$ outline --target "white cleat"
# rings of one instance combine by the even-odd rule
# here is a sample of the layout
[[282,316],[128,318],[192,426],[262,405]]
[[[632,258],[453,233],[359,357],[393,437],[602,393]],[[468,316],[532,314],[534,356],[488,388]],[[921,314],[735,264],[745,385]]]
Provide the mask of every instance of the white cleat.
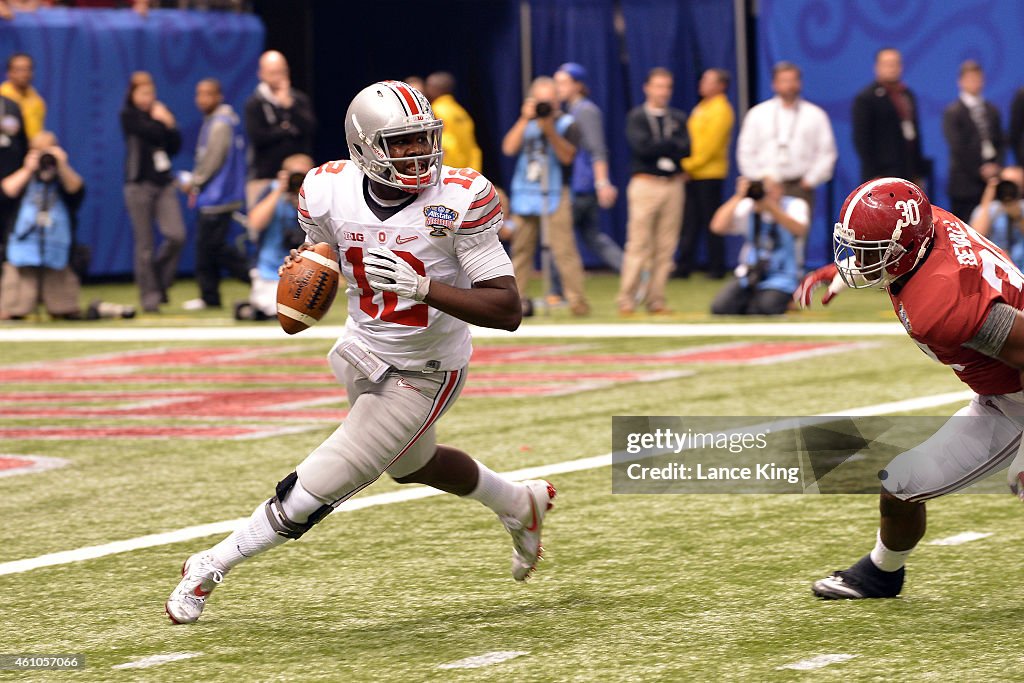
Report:
[[529,480],[522,482],[527,487],[529,510],[525,518],[520,519],[509,516],[500,516],[501,521],[512,537],[514,547],[512,554],[512,576],[517,581],[526,581],[534,571],[538,560],[542,555],[541,533],[545,515],[553,506],[552,500],[556,497],[556,489],[549,482],[542,480]]
[[182,566],[182,579],[165,604],[165,611],[172,622],[176,624],[190,624],[198,620],[204,608],[206,599],[215,587],[222,582],[225,573],[214,564],[212,555],[202,552],[190,556]]

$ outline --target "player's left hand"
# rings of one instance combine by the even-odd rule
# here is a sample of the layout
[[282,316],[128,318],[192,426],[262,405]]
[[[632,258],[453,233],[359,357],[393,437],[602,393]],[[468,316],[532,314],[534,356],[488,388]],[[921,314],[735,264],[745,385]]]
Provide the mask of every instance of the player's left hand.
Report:
[[408,263],[386,247],[374,247],[367,250],[363,260],[364,270],[368,281],[373,290],[391,292],[401,297],[418,301],[423,301],[429,292],[430,278],[418,274]]
[[815,291],[822,287],[828,288],[822,299],[822,304],[827,305],[838,293],[848,287],[838,272],[836,265],[832,263],[817,269],[806,275],[800,283],[793,296],[795,302],[802,308],[811,308]]

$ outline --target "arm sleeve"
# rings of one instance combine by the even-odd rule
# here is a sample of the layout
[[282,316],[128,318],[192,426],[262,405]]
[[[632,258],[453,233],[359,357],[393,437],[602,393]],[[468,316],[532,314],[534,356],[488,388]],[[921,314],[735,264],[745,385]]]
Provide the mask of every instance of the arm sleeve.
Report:
[[1010,333],[1017,311],[1011,305],[1001,302],[994,302],[979,330],[973,337],[962,345],[990,357],[998,357]]
[[581,146],[589,152],[593,161],[607,161],[608,157],[606,144],[604,138],[604,131],[601,112],[594,106],[581,107],[575,118],[581,134]]
[[122,128],[125,134],[137,136],[154,146],[163,147],[167,138],[169,129],[162,123],[154,119],[144,112],[133,108],[127,108],[121,111],[121,120]]
[[855,148],[863,168],[874,170],[877,166],[874,161],[874,148],[871,138],[871,102],[862,94],[855,98],[852,109],[852,135]]
[[463,270],[474,283],[506,275],[515,276],[509,257],[500,243],[497,234],[503,220],[501,203],[492,184],[485,179],[483,184],[471,203],[462,222],[454,234],[454,243],[456,255]]
[[824,110],[818,109],[818,118],[816,124],[815,138],[816,138],[814,159],[806,177],[807,182],[813,186],[818,186],[828,181],[832,176],[837,157],[836,145],[830,121]]
[[688,121],[686,130],[690,133],[691,153],[683,161],[683,169],[689,172],[696,168],[702,168],[713,158],[717,151],[727,147],[729,136],[733,123],[732,113],[726,108],[722,108],[721,111],[715,111],[712,116],[707,116],[703,121],[702,128],[690,130]]
[[272,126],[267,121],[262,108],[263,101],[256,96],[252,96],[245,105],[245,121],[246,133],[253,147],[258,148],[266,147],[286,137],[287,133],[278,126]]
[[202,159],[198,159],[193,173],[193,183],[198,187],[205,185],[210,179],[224,165],[230,146],[233,133],[232,128],[229,124],[223,121],[218,120],[211,123],[211,127]]
[[306,178],[298,193],[297,218],[299,224],[307,236],[307,243],[312,244],[326,242],[337,248],[336,241],[333,232],[327,224],[327,213],[326,208],[322,209],[324,216],[316,216],[317,210],[311,211],[310,206],[311,202],[307,199],[307,187],[312,192],[324,192],[323,180],[314,178],[317,169],[312,169],[307,173]]
[[758,179],[763,175],[757,163],[757,139],[756,125],[757,106],[748,112],[742,122],[737,142],[736,156],[739,173],[748,178]]
[[293,91],[294,103],[291,110],[292,122],[300,130],[303,135],[312,135],[315,131],[317,122],[310,99],[303,93],[297,91]]

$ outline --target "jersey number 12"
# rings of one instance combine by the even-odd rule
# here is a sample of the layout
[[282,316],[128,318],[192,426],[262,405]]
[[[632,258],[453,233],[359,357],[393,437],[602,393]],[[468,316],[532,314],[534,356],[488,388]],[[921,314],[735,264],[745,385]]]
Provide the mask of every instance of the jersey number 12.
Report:
[[[383,321],[414,327],[428,327],[428,308],[426,304],[419,303],[405,309],[397,310],[399,297],[394,292],[381,292],[383,299],[383,308],[373,301],[377,292],[373,290],[366,277],[363,262],[363,249],[359,247],[349,247],[345,252],[345,258],[352,266],[354,278],[360,290],[359,305],[361,310],[372,318],[378,318]],[[424,263],[407,251],[394,251],[395,254],[407,263],[421,276],[426,276]]]

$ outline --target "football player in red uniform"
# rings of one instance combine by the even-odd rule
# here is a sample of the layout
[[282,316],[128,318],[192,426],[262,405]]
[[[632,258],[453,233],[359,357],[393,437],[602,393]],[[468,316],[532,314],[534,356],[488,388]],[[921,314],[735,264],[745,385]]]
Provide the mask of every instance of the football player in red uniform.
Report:
[[[351,408],[345,422],[278,484],[272,497],[258,505],[250,517],[223,541],[186,559],[181,580],[166,604],[166,612],[174,623],[192,623],[201,616],[208,595],[233,567],[260,553],[305,534],[333,510],[385,473],[400,483],[418,483],[477,500],[494,511],[512,538],[511,576],[523,582],[532,574],[541,553],[541,530],[556,489],[543,479],[512,482],[456,448],[437,444],[435,423],[460,396],[471,352],[469,323],[514,331],[521,321],[521,306],[512,266],[497,237],[503,211],[492,183],[475,169],[442,166],[441,121],[435,118],[429,103],[419,91],[399,81],[383,81],[365,88],[352,99],[344,120],[351,161],[332,161],[308,172],[298,194],[298,222],[307,235],[307,245],[325,241],[337,250],[349,305],[345,331],[328,356],[333,373],[346,389]],[[293,251],[285,262],[302,260],[301,250]]]
[[905,560],[926,532],[925,501],[963,489],[1011,463],[1008,478],[1012,492],[1024,495],[1021,460],[1015,460],[1024,430],[1024,395],[1020,376],[1024,363],[1024,277],[1004,252],[951,213],[932,205],[918,186],[897,178],[881,178],[864,183],[846,198],[834,231],[835,262],[806,275],[794,297],[801,306],[810,306],[815,288],[828,286],[824,304],[844,288],[885,288],[907,333],[929,357],[950,367],[977,395],[955,415],[980,419],[952,419],[922,444],[896,457],[883,471],[880,505],[881,521],[874,549],[851,567],[814,582],[813,594],[826,599],[894,598],[903,589]]

